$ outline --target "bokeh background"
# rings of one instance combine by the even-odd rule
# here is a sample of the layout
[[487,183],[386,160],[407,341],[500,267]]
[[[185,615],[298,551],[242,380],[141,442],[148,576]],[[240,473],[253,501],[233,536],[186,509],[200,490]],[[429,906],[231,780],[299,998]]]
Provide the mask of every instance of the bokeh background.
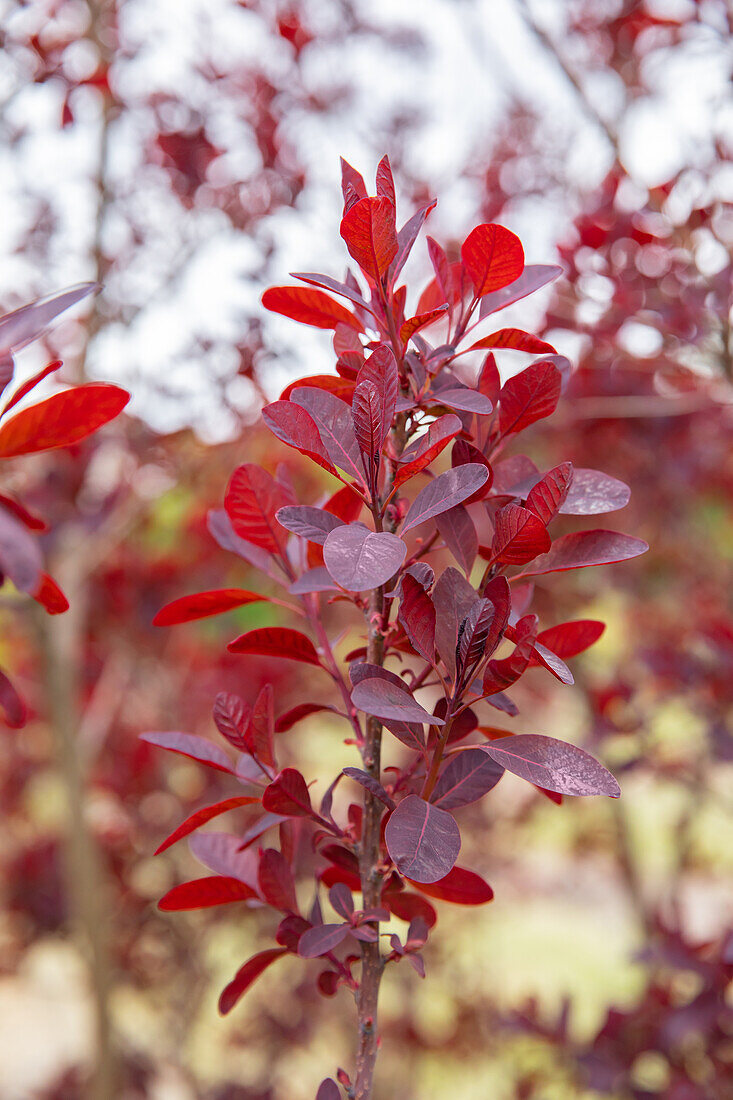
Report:
[[[733,879],[733,572],[731,249],[733,242],[733,17],[726,0],[30,0],[0,0],[0,313],[69,283],[96,278],[103,292],[18,358],[21,376],[58,354],[68,380],[107,378],[133,391],[129,414],[83,445],[4,469],[4,482],[52,523],[44,552],[73,607],[65,616],[43,618],[5,586],[0,597],[0,656],[32,707],[29,725],[0,738],[0,1100],[308,1100],[334,1063],[352,1064],[349,998],[316,999],[296,959],[272,971],[225,1021],[216,1016],[216,994],[260,936],[256,914],[159,914],[155,899],[196,868],[184,845],[152,858],[161,837],[207,798],[226,797],[226,782],[138,742],[142,729],[182,729],[211,736],[211,699],[226,688],[255,698],[258,676],[224,650],[233,634],[273,619],[258,606],[168,632],[150,626],[155,610],[178,594],[257,580],[209,538],[204,520],[238,461],[273,461],[275,444],[256,425],[259,407],[293,377],[332,369],[329,336],[263,313],[258,297],[294,269],[342,272],[347,256],[338,236],[340,154],[370,177],[387,152],[398,182],[399,219],[437,195],[429,232],[450,248],[478,221],[499,221],[521,234],[529,262],[562,263],[566,277],[504,317],[545,335],[578,366],[556,416],[533,429],[530,454],[544,468],[566,459],[622,477],[634,491],[618,525],[651,543],[651,553],[628,564],[557,576],[536,592],[543,618],[599,617],[609,624],[600,644],[574,662],[575,689],[528,676],[517,693],[522,730],[558,735],[589,747],[620,777],[622,799],[550,802],[508,775],[464,831],[465,862],[492,882],[497,899],[480,911],[442,906],[440,927],[427,953],[427,982],[401,967],[385,981],[379,1100],[730,1099],[733,1095]],[[311,774],[330,773],[343,750],[337,729],[318,717],[289,735],[293,762]],[[322,491],[320,471],[304,469],[282,453],[306,500]],[[298,698],[300,672],[286,665],[276,686],[280,701]],[[414,286],[429,275],[424,248],[407,268]],[[507,354],[504,377],[522,365]]]

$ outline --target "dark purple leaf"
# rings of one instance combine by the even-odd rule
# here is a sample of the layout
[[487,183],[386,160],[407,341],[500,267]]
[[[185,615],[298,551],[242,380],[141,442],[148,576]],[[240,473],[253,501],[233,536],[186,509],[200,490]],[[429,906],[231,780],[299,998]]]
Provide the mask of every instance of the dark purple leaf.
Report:
[[436,644],[439,655],[451,675],[455,675],[455,659],[459,625],[466,617],[474,603],[478,601],[478,594],[455,567],[448,567],[436,582],[432,597],[436,612]]
[[486,755],[482,748],[470,748],[455,754],[443,770],[431,796],[431,803],[445,810],[452,810],[479,800],[496,785],[504,772],[504,768]]
[[270,812],[289,817],[311,817],[313,813],[308,788],[304,779],[300,772],[292,768],[286,768],[266,787],[262,797],[262,804],[264,809]]
[[408,511],[402,530],[403,534],[414,527],[460,504],[478,490],[488,480],[488,471],[485,466],[475,463],[470,463],[447,471],[433,480],[419,492]]
[[330,952],[344,940],[350,931],[348,924],[323,924],[309,929],[301,936],[298,945],[298,954],[303,958],[313,958],[321,956]]
[[189,849],[195,858],[215,874],[236,878],[254,888],[257,883],[257,853],[253,851],[240,851],[241,839],[231,834],[218,832],[207,832],[194,834],[188,842]]
[[330,1077],[322,1081],[316,1095],[316,1100],[341,1100],[341,1094],[336,1083]]
[[361,467],[360,449],[354,432],[351,407],[339,398],[325,390],[301,386],[292,390],[291,401],[296,405],[306,409],[316,424],[322,441],[331,462],[336,467],[363,484],[363,474]]
[[461,840],[458,827],[452,816],[414,795],[408,795],[397,807],[390,817],[385,830],[385,840],[389,854],[400,873],[419,883],[433,883],[446,876],[454,866],[460,850]]
[[4,508],[0,508],[0,572],[10,578],[18,589],[30,593],[35,592],[41,579],[42,559],[38,541],[32,536],[24,525]]
[[338,914],[348,921],[354,912],[354,903],[351,891],[344,883],[336,883],[329,891],[329,900],[332,907]]
[[251,710],[237,694],[223,692],[216,695],[213,711],[213,720],[220,733],[239,751],[247,751],[247,744],[246,736],[251,718]]
[[494,522],[495,526],[491,552],[493,561],[508,564],[523,564],[548,551],[551,545],[551,540],[544,524],[533,511],[512,503],[502,508],[496,513]]
[[446,545],[468,577],[474,564],[478,549],[478,537],[474,523],[464,505],[458,505],[435,518],[438,530]]
[[231,762],[224,751],[216,745],[199,736],[195,735],[170,731],[172,732],[147,732],[140,735],[140,739],[149,744],[154,745],[185,756],[205,765],[229,774],[235,774]]
[[329,534],[324,545],[324,560],[329,573],[337,583],[349,591],[361,591],[378,587],[388,581],[402,565],[407,552],[406,544],[398,536],[385,532],[372,532],[364,525],[358,522],[339,527]]
[[343,769],[343,774],[352,779],[371,793],[389,809],[394,809],[395,803],[378,781],[368,773],[358,768],[350,767]]
[[382,414],[382,404],[377,388],[372,382],[367,380],[357,385],[353,395],[352,412],[355,436],[368,469],[376,461],[381,449],[384,436],[384,420]]
[[505,769],[536,785],[560,794],[577,796],[600,795],[619,797],[620,789],[617,782],[608,770],[582,749],[554,738],[538,735],[518,735],[504,738],[480,748]]
[[369,382],[376,388],[379,400],[379,422],[381,426],[378,446],[380,450],[390,430],[394,416],[399,390],[399,375],[396,361],[393,352],[385,343],[378,346],[366,360],[359,371],[357,378],[357,391],[364,382]]
[[394,719],[409,723],[427,723],[440,726],[444,725],[443,720],[431,715],[416,701],[405,687],[375,677],[361,681],[353,688],[351,697],[353,705],[367,713],[383,719]]

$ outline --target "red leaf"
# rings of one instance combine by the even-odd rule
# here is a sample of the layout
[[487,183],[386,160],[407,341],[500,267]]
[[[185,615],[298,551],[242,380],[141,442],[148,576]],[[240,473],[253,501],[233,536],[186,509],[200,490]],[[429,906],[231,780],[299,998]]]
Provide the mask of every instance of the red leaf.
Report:
[[[397,364],[392,350],[385,344],[380,344],[365,361],[360,369],[356,380],[357,388],[366,381],[372,383],[376,389],[379,401],[379,416],[381,427],[379,438],[380,449],[386,439],[392,425],[399,391],[399,376]],[[352,409],[356,400],[356,390],[355,390]]]
[[230,480],[225,499],[225,508],[236,534],[256,546],[275,554],[282,554],[285,536],[275,517],[279,508],[289,503],[282,489],[270,474],[255,464],[244,464],[236,469]]
[[210,820],[232,809],[251,804],[259,804],[260,799],[249,796],[237,796],[203,808],[195,812],[186,819],[159,845],[154,854],[159,854],[166,850],[178,841],[191,833]]
[[200,909],[257,898],[255,891],[236,878],[220,876],[211,876],[180,884],[168,891],[158,903],[158,908],[163,911],[176,911]]
[[424,589],[414,577],[406,573],[401,580],[401,595],[398,619],[411,643],[419,655],[432,664],[435,659],[435,645],[436,611],[431,599]]
[[0,703],[5,715],[5,720],[8,726],[15,729],[20,729],[26,724],[27,716],[27,709],[22,699],[5,673],[0,670]]
[[383,197],[374,198],[366,197],[355,203],[343,217],[340,228],[340,233],[346,244],[349,252],[365,273],[375,281],[379,281],[388,268],[397,251],[398,246],[395,222],[395,210],[391,202]]
[[382,405],[377,388],[372,382],[366,381],[356,385],[352,403],[352,411],[355,434],[362,454],[368,468],[376,462],[380,453],[384,434],[384,421],[382,415]]
[[232,653],[266,656],[281,657],[321,667],[320,660],[312,641],[301,633],[290,628],[270,627],[257,629],[247,632],[228,644],[227,649]]
[[396,201],[394,180],[388,156],[385,155],[379,162],[376,173],[376,190],[378,196],[388,199],[392,206],[396,209]]
[[481,393],[490,400],[493,407],[497,404],[501,386],[501,381],[495,358],[493,354],[489,353],[485,359],[480,372],[476,388]]
[[386,889],[382,895],[382,902],[398,918],[409,923],[416,918],[422,918],[430,929],[437,921],[437,915],[434,908],[425,898],[407,891],[399,891]]
[[548,551],[551,545],[551,539],[543,523],[533,512],[515,504],[510,504],[496,512],[494,537],[492,544],[492,560],[507,564],[523,564]]
[[280,400],[267,405],[262,411],[262,417],[266,425],[273,434],[287,445],[296,449],[327,471],[335,475],[336,471],[319,432],[318,426],[307,410],[292,401]]
[[461,504],[436,517],[436,525],[441,536],[468,578],[474,563],[478,550],[478,537],[474,523],[466,508]]
[[258,878],[258,884],[263,900],[274,908],[297,914],[298,908],[293,877],[289,864],[281,852],[274,849],[265,849],[259,851]]
[[221,692],[216,695],[213,711],[213,719],[218,730],[232,745],[240,751],[250,751],[250,746],[246,737],[251,719],[251,711],[237,694]]
[[460,867],[455,867],[441,880],[431,883],[416,883],[419,889],[428,896],[462,905],[480,905],[491,901],[494,895],[491,887],[478,874]]
[[312,388],[330,392],[341,400],[350,405],[352,400],[355,382],[331,375],[316,375],[297,380],[288,384],[280,395],[280,400],[290,400],[293,392],[296,388]]
[[561,376],[554,364],[543,361],[538,361],[507,381],[500,392],[498,425],[501,436],[521,431],[536,421],[551,415],[555,409],[559,398],[561,386]]
[[49,614],[54,615],[66,612],[70,606],[68,599],[54,580],[47,573],[41,573],[40,583],[35,592],[31,593],[33,599],[43,606]]
[[366,197],[367,191],[363,176],[344,159],[340,157],[342,190],[345,202],[347,200],[349,193],[353,193],[357,200]]
[[649,549],[648,544],[642,540],[625,534],[603,530],[593,530],[572,533],[561,537],[554,542],[550,551],[537,559],[517,577],[541,575],[553,572],[614,563],[632,558],[644,553]]
[[484,224],[476,227],[466,239],[461,249],[462,261],[473,283],[477,299],[489,292],[499,290],[519,278],[524,268],[524,252],[519,238],[513,233],[500,225]]
[[249,735],[251,739],[252,750],[259,761],[268,767],[273,767],[275,763],[273,742],[274,734],[274,714],[273,691],[271,684],[265,684],[259,693],[252,712]]
[[221,1015],[225,1015],[230,1012],[240,998],[259,976],[277,959],[287,953],[287,948],[273,948],[262,952],[252,957],[242,966],[229,984],[225,987],[220,996],[218,1006]]
[[335,708],[325,704],[309,703],[304,703],[296,706],[281,715],[275,722],[275,733],[285,732],[289,730],[298,722],[312,714],[322,711],[331,711]]
[[445,877],[454,865],[460,851],[461,839],[457,824],[450,814],[431,805],[415,795],[408,795],[399,804],[388,820],[385,831],[385,840],[389,854],[400,873],[418,883],[435,882]]
[[605,624],[599,621],[589,620],[577,620],[556,625],[539,633],[536,640],[545,646],[562,659],[569,659],[586,650],[598,640],[605,630]]
[[82,440],[116,417],[128,403],[130,395],[119,387],[104,383],[91,383],[60,392],[35,405],[23,409],[0,427],[0,457],[9,457],[66,446]]
[[59,369],[63,365],[61,360],[55,360],[48,364],[47,366],[20,385],[5,405],[0,416],[5,415],[42,381],[52,373]]
[[468,352],[484,349],[499,348],[504,348],[536,354],[548,353],[556,354],[556,349],[550,344],[523,330],[515,328],[506,328],[493,333],[481,339],[464,350]]
[[263,793],[262,802],[263,808],[271,812],[289,817],[308,817],[313,816],[313,811],[307,785],[301,773],[293,768],[286,768],[270,783]]
[[419,314],[408,319],[401,325],[399,335],[402,344],[406,345],[410,339],[414,334],[438,320],[447,317],[447,307],[441,307],[424,313]]
[[505,769],[534,784],[558,793],[577,796],[602,795],[619,798],[620,789],[615,779],[608,770],[582,749],[554,738],[538,735],[516,735],[481,747],[481,751],[486,752]]
[[573,467],[570,462],[565,462],[549,471],[530,491],[527,497],[527,508],[536,514],[545,526],[555,516],[565,500],[574,477]]
[[480,799],[494,787],[502,777],[504,769],[493,760],[488,767],[485,754],[478,748],[469,748],[451,757],[441,774],[429,800],[441,809],[450,810],[470,804]]
[[403,452],[401,461],[405,463],[398,468],[394,482],[394,487],[398,488],[407,481],[427,467],[448,444],[462,429],[461,421],[455,414],[449,413],[441,416],[430,425],[428,431],[414,444]]
[[238,607],[256,602],[267,601],[268,597],[246,590],[234,588],[215,590],[193,594],[176,599],[163,607],[154,617],[153,625],[158,627],[175,625],[217,615]]
[[294,286],[270,287],[262,296],[262,305],[268,310],[288,317],[301,323],[324,329],[335,329],[337,324],[344,324],[359,332],[364,328],[353,313],[321,291]]

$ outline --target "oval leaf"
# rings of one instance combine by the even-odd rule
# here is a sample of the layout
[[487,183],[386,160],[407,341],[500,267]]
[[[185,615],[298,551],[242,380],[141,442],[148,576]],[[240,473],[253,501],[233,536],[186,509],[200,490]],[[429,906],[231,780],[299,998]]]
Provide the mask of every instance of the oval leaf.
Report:
[[461,258],[474,286],[476,297],[480,298],[487,293],[502,289],[520,277],[524,267],[524,252],[519,238],[509,230],[502,226],[494,224],[483,224],[478,226],[469,234],[461,248]]
[[335,329],[337,324],[343,323],[358,331],[362,331],[362,325],[350,311],[321,291],[294,286],[270,287],[262,296],[262,305],[268,310],[288,317],[301,323],[324,329]]
[[9,457],[67,446],[82,440],[116,417],[128,403],[130,395],[119,387],[105,383],[91,383],[57,393],[43,401],[23,409],[0,427],[0,457]]
[[402,529],[403,533],[463,502],[484,485],[490,475],[485,465],[474,463],[470,463],[452,469],[440,475],[419,492],[409,509]]
[[487,767],[487,755],[479,748],[471,748],[454,755],[443,770],[431,796],[431,802],[443,810],[451,810],[474,802],[480,799],[498,783],[504,772],[504,768],[489,758]]
[[614,563],[638,556],[646,552],[649,548],[647,543],[640,539],[616,532],[601,530],[591,530],[572,533],[561,537],[554,542],[549,552],[538,558],[518,576],[524,577],[529,576],[542,575],[553,572]]
[[388,581],[398,570],[404,561],[407,551],[406,544],[398,536],[385,532],[372,532],[360,522],[341,526],[330,532],[324,544],[324,560],[330,574],[336,582],[349,591],[361,591],[378,587]]
[[415,795],[410,795],[400,803],[390,817],[385,830],[385,840],[389,854],[400,873],[418,883],[432,883],[445,877],[455,864],[462,844],[457,824],[450,814],[431,805]]
[[620,797],[620,788],[612,774],[589,754],[576,746],[550,737],[539,735],[517,735],[505,738],[480,748],[505,769],[534,784],[559,794],[579,796],[604,795],[611,797]]
[[443,720],[428,713],[412,696],[406,688],[382,678],[374,677],[362,680],[354,686],[351,696],[353,704],[366,713],[386,720],[395,719],[407,723],[427,723],[440,726],[445,725]]
[[625,483],[599,471],[581,468],[575,469],[570,488],[558,511],[562,514],[583,515],[607,513],[624,508],[630,500],[631,491]]
[[232,653],[266,656],[281,657],[320,667],[320,660],[312,641],[300,632],[287,628],[272,627],[257,629],[247,632],[228,644],[227,649]]
[[256,602],[268,601],[268,597],[246,590],[233,588],[207,591],[179,598],[166,605],[156,615],[152,621],[155,626],[171,626],[220,614],[241,606]]

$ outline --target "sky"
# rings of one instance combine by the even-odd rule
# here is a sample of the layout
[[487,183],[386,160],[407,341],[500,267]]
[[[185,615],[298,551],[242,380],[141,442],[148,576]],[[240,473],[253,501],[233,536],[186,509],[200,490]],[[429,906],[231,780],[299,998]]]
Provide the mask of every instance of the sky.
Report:
[[[354,99],[328,116],[293,114],[284,127],[308,167],[309,186],[297,208],[279,210],[267,224],[275,250],[271,270],[275,282],[287,282],[288,271],[321,270],[341,275],[347,256],[338,234],[340,205],[338,157],[342,154],[370,179],[382,150],[380,140],[385,118],[399,104],[421,116],[403,150],[407,167],[431,181],[439,201],[429,231],[439,239],[468,231],[476,219],[477,182],[466,178],[461,169],[489,140],[513,95],[543,111],[568,150],[568,168],[588,188],[603,177],[612,153],[602,129],[589,119],[562,73],[525,25],[518,0],[367,0],[358,5],[376,27],[420,31],[425,45],[412,53],[393,49],[377,35],[362,37],[339,47],[311,48],[304,55],[304,78],[315,93],[346,79],[357,87]],[[142,270],[130,270],[126,290],[144,301],[130,326],[112,325],[94,342],[89,372],[132,388],[131,411],[162,431],[193,424],[206,440],[227,437],[237,425],[212,396],[210,381],[190,347],[191,328],[225,342],[237,334],[241,311],[256,311],[263,287],[257,282],[260,246],[241,233],[235,234],[213,214],[195,225],[195,256],[170,280],[162,255],[159,272],[154,251]],[[28,297],[89,278],[89,245],[96,195],[88,180],[98,151],[99,96],[80,97],[75,125],[60,130],[61,90],[53,83],[15,88],[12,71],[0,61],[0,105],[9,97],[0,149],[0,256],[0,297],[16,304]],[[135,47],[119,78],[121,91],[152,88],[184,93],[192,104],[204,89],[194,70],[203,49],[223,64],[239,58],[261,57],[275,74],[287,64],[289,45],[264,32],[260,21],[228,0],[126,0],[121,11],[125,36]],[[650,92],[627,113],[620,137],[625,163],[640,186],[658,184],[694,158],[709,140],[715,111],[727,110],[733,128],[733,107],[721,108],[730,71],[730,54],[704,35],[689,49],[664,52],[647,75]],[[267,317],[266,331],[277,353],[262,382],[271,397],[293,376],[331,368],[328,334],[305,331],[284,319]],[[568,211],[554,201],[527,203],[511,210],[510,227],[521,235],[529,262],[556,262],[555,244],[567,227]],[[51,187],[61,222],[43,272],[32,257],[14,254],[29,192]],[[246,178],[258,155],[245,139],[238,141],[240,121],[224,105],[211,124],[228,151],[228,167]],[[120,178],[133,176],[146,136],[144,118],[131,119],[116,141],[109,169]],[[620,99],[619,78],[607,71],[587,84],[588,95],[602,115],[612,121]],[[536,0],[529,5],[538,23],[561,40],[567,0]],[[338,3],[316,0],[309,6],[316,30],[338,17]],[[0,0],[0,24],[8,28],[19,18],[32,22],[34,5],[18,14],[9,0]],[[249,403],[252,396],[246,379],[232,381],[230,396],[235,403]],[[31,348],[18,358],[21,376],[36,368],[40,352]],[[149,222],[165,216],[153,198],[141,196]],[[81,45],[71,60],[82,72],[94,61]],[[660,0],[656,9],[673,14],[689,0]],[[28,134],[14,146],[5,139],[15,126],[27,126]],[[232,359],[224,354],[214,365],[225,377],[231,373]],[[413,271],[426,271],[424,254],[413,262]],[[160,379],[170,380],[172,394],[160,393]],[[111,244],[122,227],[108,226]],[[398,222],[412,213],[403,207]]]

